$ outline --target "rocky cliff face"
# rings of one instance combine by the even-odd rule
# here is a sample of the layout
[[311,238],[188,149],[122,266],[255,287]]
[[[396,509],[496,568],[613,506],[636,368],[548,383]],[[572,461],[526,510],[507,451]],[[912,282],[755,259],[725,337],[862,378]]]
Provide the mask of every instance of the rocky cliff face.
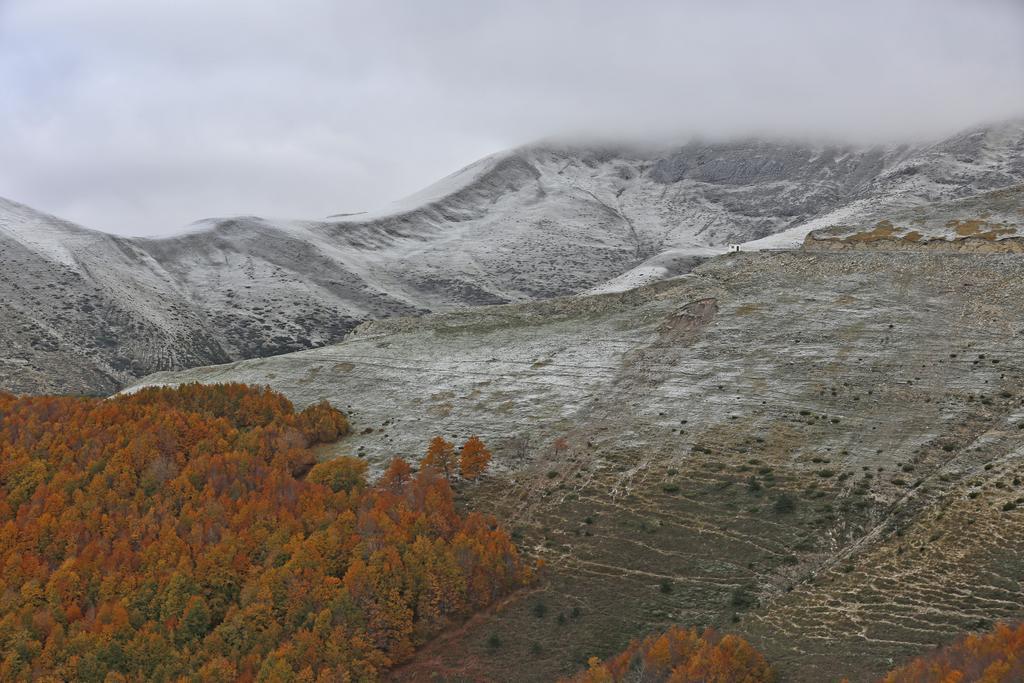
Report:
[[[394,454],[416,458],[434,434],[458,440],[478,433],[495,451],[494,472],[483,484],[462,487],[462,499],[506,518],[521,544],[548,563],[539,589],[470,628],[462,641],[429,656],[483,670],[514,670],[535,681],[577,668],[579,659],[618,651],[628,638],[675,623],[716,625],[746,635],[776,663],[787,681],[871,680],[889,665],[993,620],[1024,618],[1024,567],[1018,557],[1024,538],[1024,330],[1022,257],[1014,254],[853,251],[744,253],[711,259],[684,277],[621,293],[370,322],[340,344],[294,354],[149,377],[143,384],[238,381],[271,385],[302,405],[325,399],[350,410],[356,432],[338,450],[366,457],[377,470]],[[493,632],[506,644],[497,652],[486,643]],[[536,617],[535,603],[544,603],[548,618]]]
[[1024,182],[1021,160],[1024,125],[1008,124],[972,131],[931,146],[863,149],[747,141],[656,149],[536,145],[488,157],[384,211],[315,221],[272,221],[248,216],[204,221],[185,234],[166,239],[124,239],[90,231],[9,201],[0,201],[0,286],[6,319],[14,323],[1,330],[0,390],[104,392],[152,371],[279,354],[338,341],[361,321],[490,304],[531,301],[589,291],[611,291],[683,273],[732,242],[771,247],[797,245],[812,228],[849,221],[861,226],[866,216],[906,211]]

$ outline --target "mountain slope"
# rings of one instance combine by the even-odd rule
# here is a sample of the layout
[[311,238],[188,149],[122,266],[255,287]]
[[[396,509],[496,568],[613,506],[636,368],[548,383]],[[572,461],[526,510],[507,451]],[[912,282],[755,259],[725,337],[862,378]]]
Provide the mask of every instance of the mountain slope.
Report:
[[669,149],[534,145],[488,157],[384,211],[311,221],[271,221],[250,216],[203,221],[186,233],[167,239],[127,239],[90,231],[8,201],[0,202],[0,263],[5,311],[16,324],[0,334],[8,351],[0,362],[0,390],[104,392],[147,372],[277,354],[336,342],[363,320],[628,287],[685,272],[732,241],[772,247],[799,243],[809,230],[875,213],[910,209],[927,203],[961,198],[1024,181],[1024,124],[1013,123],[968,132],[931,146],[860,149],[758,141],[706,144],[697,142]]
[[[710,259],[686,276],[622,293],[503,306],[367,323],[340,344],[281,356],[152,376],[141,384],[240,381],[273,386],[301,406],[325,399],[348,402],[355,435],[338,445],[341,451],[365,456],[377,470],[394,454],[415,457],[434,434],[457,439],[478,433],[494,450],[493,475],[461,491],[469,506],[498,513],[547,567],[542,587],[469,628],[433,661],[474,680],[513,671],[523,680],[548,680],[574,670],[591,655],[609,656],[632,638],[675,623],[712,625],[744,635],[775,664],[786,681],[873,680],[897,662],[997,619],[1024,619],[1024,565],[1018,559],[1024,539],[1024,311],[1024,255],[869,250],[744,253]],[[499,650],[487,644],[494,633],[503,644]]]
[[0,198],[0,318],[4,324],[0,326],[0,389],[28,392],[96,393],[116,389],[126,378],[153,370],[188,366],[198,362],[221,363],[231,358],[220,348],[201,310],[195,308],[174,280],[133,241],[85,229]]

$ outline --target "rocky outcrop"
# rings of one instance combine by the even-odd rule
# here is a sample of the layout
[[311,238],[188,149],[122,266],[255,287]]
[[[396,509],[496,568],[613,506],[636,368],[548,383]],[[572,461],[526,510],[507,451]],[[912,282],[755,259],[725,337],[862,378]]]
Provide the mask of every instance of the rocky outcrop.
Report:
[[808,251],[876,250],[885,251],[923,251],[939,253],[1024,253],[1024,185],[1016,185],[976,196],[914,208],[879,219],[880,213],[864,216],[861,223],[838,225],[808,232],[801,247]]
[[921,251],[939,253],[962,253],[997,254],[1024,253],[1024,237],[1015,236],[995,238],[977,237],[923,238],[920,233],[911,231],[903,235],[880,235],[876,233],[857,233],[848,238],[833,238],[814,233],[809,234],[803,243],[803,249],[809,251]]

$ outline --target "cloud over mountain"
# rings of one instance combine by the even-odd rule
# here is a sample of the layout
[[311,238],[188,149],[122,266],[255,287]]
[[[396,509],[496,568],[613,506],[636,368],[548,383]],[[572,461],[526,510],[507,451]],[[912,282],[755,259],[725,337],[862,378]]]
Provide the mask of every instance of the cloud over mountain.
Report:
[[164,234],[203,216],[245,214],[309,217],[376,208],[486,154],[535,138],[567,135],[662,137],[811,134],[859,140],[936,138],[977,122],[1024,112],[1024,5],[1012,1],[786,2],[781,3],[641,2],[528,2],[489,6],[459,0],[437,3],[230,0],[140,4],[122,0],[6,0],[0,14],[0,193],[87,225],[127,234]]

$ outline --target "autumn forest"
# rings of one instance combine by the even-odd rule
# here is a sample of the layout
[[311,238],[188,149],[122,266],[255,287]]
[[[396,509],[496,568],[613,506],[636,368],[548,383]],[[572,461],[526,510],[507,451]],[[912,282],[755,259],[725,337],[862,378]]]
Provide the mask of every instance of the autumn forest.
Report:
[[[345,456],[317,462],[315,447],[343,438],[350,428],[346,416],[324,402],[297,412],[285,397],[268,389],[235,384],[148,389],[110,399],[0,395],[0,681],[229,681],[318,682],[379,680],[437,633],[541,578],[544,569],[516,547],[498,519],[456,506],[453,489],[486,476],[492,452],[475,435],[459,445],[437,436],[412,463],[397,457],[372,481],[366,460]],[[623,651],[604,660],[596,656],[571,681],[578,683],[641,681],[767,683],[778,679],[769,662],[748,642],[734,635],[680,627],[632,641]],[[1000,625],[990,634],[970,637],[892,671],[886,683],[989,681],[995,683],[1024,680],[1024,629]]]
[[[309,447],[343,436],[349,427],[344,416],[323,403],[296,414],[288,400],[269,390],[232,386],[147,390],[114,400],[0,397],[0,546],[3,550],[0,680],[153,681],[307,681],[374,680],[447,623],[530,581],[532,570],[493,518],[456,512],[446,474],[431,466],[414,472],[398,458],[372,486],[366,481],[366,462],[345,457],[316,465]],[[467,474],[479,467],[479,447],[471,446]]]

